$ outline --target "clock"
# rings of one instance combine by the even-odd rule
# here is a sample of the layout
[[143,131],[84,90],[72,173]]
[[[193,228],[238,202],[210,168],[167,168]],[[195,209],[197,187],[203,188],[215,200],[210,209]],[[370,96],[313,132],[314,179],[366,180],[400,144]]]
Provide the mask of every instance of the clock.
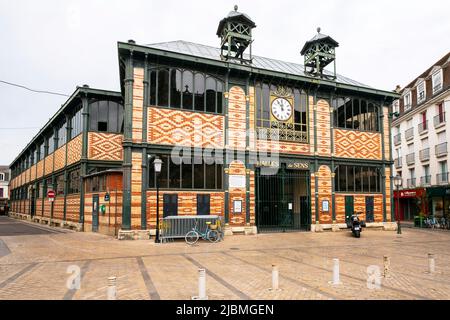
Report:
[[271,107],[271,111],[274,117],[279,121],[288,121],[292,116],[292,106],[290,102],[287,99],[283,98],[277,98],[272,101]]

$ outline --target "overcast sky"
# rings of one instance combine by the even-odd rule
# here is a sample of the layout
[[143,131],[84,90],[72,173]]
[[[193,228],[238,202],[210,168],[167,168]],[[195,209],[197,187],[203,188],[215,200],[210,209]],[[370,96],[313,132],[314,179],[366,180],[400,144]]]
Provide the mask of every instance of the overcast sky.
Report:
[[[255,22],[253,54],[294,62],[303,63],[299,52],[304,43],[315,35],[317,26],[322,27],[322,33],[332,36],[341,45],[337,50],[337,73],[379,89],[392,90],[398,84],[402,86],[406,85],[450,50],[450,0],[406,1],[383,0],[371,1],[352,0],[290,1],[284,0],[270,1],[230,0],[180,1],[122,0],[50,1],[0,0],[0,80],[17,83],[38,90],[54,91],[70,95],[77,85],[88,84],[92,87],[114,90],[120,90],[117,50],[117,42],[133,39],[139,44],[145,44],[177,40],[183,40],[217,46],[219,41],[215,34],[219,21],[238,3],[240,12],[246,12]],[[65,101],[65,97],[34,93],[0,83],[0,164],[9,165],[30,140]]]

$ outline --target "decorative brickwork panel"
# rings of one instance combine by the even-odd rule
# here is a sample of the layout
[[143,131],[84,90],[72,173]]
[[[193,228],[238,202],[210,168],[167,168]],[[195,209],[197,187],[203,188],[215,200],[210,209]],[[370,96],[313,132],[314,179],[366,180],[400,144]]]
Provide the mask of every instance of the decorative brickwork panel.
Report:
[[42,216],[43,213],[42,212],[43,199],[41,198],[37,199],[36,198],[35,211],[35,215],[38,216]]
[[105,196],[106,192],[92,193],[85,193],[85,227],[86,231],[91,231],[92,227],[93,201],[93,195],[98,193],[99,197],[99,206],[105,205],[106,209],[105,215],[99,212],[99,233],[106,233],[113,234],[114,228],[120,229],[122,221],[122,191],[109,191],[110,201],[104,201]]
[[[163,200],[164,194],[178,194],[178,215],[197,215],[197,194],[210,194],[210,214],[213,215],[224,216],[224,192],[197,192],[175,191],[160,191],[160,199],[159,207],[160,220],[163,216]],[[156,199],[157,201],[156,191],[147,191],[147,228],[152,229],[156,228]]]
[[[321,224],[328,224],[332,223],[332,182],[331,171],[329,167],[325,165],[321,165],[318,171],[318,190],[319,212],[319,220]],[[324,202],[328,202],[328,211],[324,206]]]
[[391,203],[393,196],[393,194],[391,188],[391,170],[390,168],[386,168],[385,171],[386,178],[385,182],[386,188],[386,221],[393,221],[392,219],[391,204],[393,203]]
[[[229,221],[230,225],[235,226],[244,226],[246,217],[246,186],[242,187],[229,187]],[[234,161],[230,163],[228,171],[228,178],[231,179],[231,176],[237,177],[241,176],[244,180],[246,177],[246,169],[244,163],[241,161]],[[233,213],[234,205],[234,201],[241,201],[242,205],[241,213]]]
[[319,100],[317,106],[317,135],[318,133],[317,141],[317,145],[318,155],[323,156],[331,156],[331,138],[330,127],[331,123],[330,114],[330,107],[328,102],[324,100]]
[[53,218],[61,220],[63,220],[64,216],[64,196],[59,196],[55,197],[54,203]]
[[385,159],[387,160],[391,160],[390,145],[390,138],[389,117],[389,108],[387,107],[383,107],[383,111],[384,117],[383,116],[384,143]]
[[250,223],[251,225],[255,225],[256,221],[255,220],[255,209],[256,203],[255,184],[255,173],[254,171],[250,171],[250,205]]
[[277,142],[278,141],[257,140],[257,147],[259,151],[275,152],[289,154],[309,155],[311,154],[310,150],[310,146],[308,144],[294,143],[287,142],[283,141]]
[[138,152],[132,152],[132,157],[131,180],[131,221],[132,229],[141,229],[141,219],[142,185],[142,153]]
[[51,202],[47,199],[49,198],[45,198],[43,199],[44,203],[44,207],[43,216],[46,217],[50,218],[51,216]]
[[336,157],[366,159],[381,160],[382,156],[381,139],[381,133],[364,132],[338,129],[334,129],[334,137],[335,139],[334,144],[335,148],[334,153]]
[[143,95],[144,87],[143,83],[144,77],[144,68],[134,68],[133,96],[132,119],[132,138],[133,142],[142,142],[143,122]]
[[67,165],[70,165],[77,162],[81,160],[82,148],[82,136],[81,134],[76,137],[70,141],[68,142],[67,151]]
[[256,115],[255,98],[255,88],[253,87],[249,87],[249,146],[252,151],[256,148],[256,143],[255,145],[256,139],[256,131],[255,133],[256,128],[255,119]]
[[41,178],[43,176],[44,172],[43,170],[44,166],[44,160],[42,160],[37,163],[37,179]]
[[60,170],[61,169],[65,167],[66,146],[64,145],[56,150],[54,154],[54,171]]
[[245,150],[246,146],[246,95],[244,91],[241,87],[234,86],[229,90],[228,101],[228,129],[227,133],[228,137],[228,144],[229,148],[236,150]]
[[31,173],[30,171],[30,181],[32,181],[36,180],[36,171],[37,165],[33,165],[30,169]]
[[49,155],[44,159],[45,163],[45,168],[44,175],[48,175],[52,173],[53,171],[53,165],[54,157],[54,153],[53,153]]
[[315,198],[316,190],[316,181],[315,174],[313,171],[311,174],[311,197],[311,220],[314,225],[316,222],[316,196]]
[[123,149],[122,145],[123,139],[123,135],[118,134],[106,133],[88,132],[89,145],[88,158],[91,160],[121,161],[123,160]]
[[71,194],[66,196],[66,221],[69,221],[78,223],[80,218],[80,194]]
[[171,145],[190,146],[199,146],[213,148],[223,148],[224,144],[223,140],[224,120],[223,116],[168,109],[155,108],[153,107],[148,109],[148,142],[155,144]]
[[336,213],[336,219],[337,223],[346,223],[345,216],[345,196],[354,196],[354,212],[363,212],[359,216],[361,220],[366,220],[366,196],[374,196],[374,222],[383,222],[382,202],[383,200],[382,195],[378,194],[345,194],[339,193],[335,195]]
[[309,143],[308,147],[310,151],[310,154],[314,154],[315,150],[314,139],[315,132],[314,134],[314,110],[316,107],[314,103],[314,97],[311,97],[310,95],[309,100],[309,126],[309,139],[310,145]]

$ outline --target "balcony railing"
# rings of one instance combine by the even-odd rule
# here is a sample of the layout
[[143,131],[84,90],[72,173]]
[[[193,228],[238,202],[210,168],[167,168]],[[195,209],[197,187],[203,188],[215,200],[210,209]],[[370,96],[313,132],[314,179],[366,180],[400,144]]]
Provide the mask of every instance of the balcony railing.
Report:
[[428,148],[420,150],[419,155],[420,160],[423,161],[428,161],[430,158],[430,148]]
[[428,129],[428,120],[425,121],[421,123],[419,123],[418,127],[418,131],[420,135],[421,134],[427,131]]
[[412,139],[414,136],[414,129],[413,127],[408,129],[405,132],[405,139],[408,140]]
[[401,133],[398,133],[398,134],[394,136],[394,144],[397,145],[401,143]]
[[411,153],[407,155],[406,156],[406,161],[407,165],[411,165],[415,163],[415,153],[413,153],[415,152]]
[[448,172],[444,173],[437,174],[436,178],[437,180],[437,184],[448,184]]
[[411,178],[413,179],[407,179],[407,186],[408,188],[412,188],[416,186],[416,178]]
[[402,158],[401,157],[394,160],[394,164],[396,168],[401,168],[402,166]]
[[447,150],[447,142],[446,142],[435,146],[435,151],[436,157],[441,157],[447,155],[448,151]]
[[432,185],[431,184],[431,175],[426,175],[428,176],[423,176],[420,178],[420,182],[422,186]]
[[434,117],[434,125],[435,127],[439,127],[440,126],[446,122],[445,117],[445,112],[443,112]]

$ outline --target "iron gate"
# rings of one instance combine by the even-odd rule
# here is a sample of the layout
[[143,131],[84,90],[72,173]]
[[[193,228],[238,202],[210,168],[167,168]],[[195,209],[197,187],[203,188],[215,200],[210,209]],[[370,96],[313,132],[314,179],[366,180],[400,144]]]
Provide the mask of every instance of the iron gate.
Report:
[[283,232],[304,230],[306,231],[310,229],[311,218],[310,205],[310,186],[309,171],[287,170],[283,168],[275,175],[262,175],[259,168],[256,172],[256,224],[259,232]]

